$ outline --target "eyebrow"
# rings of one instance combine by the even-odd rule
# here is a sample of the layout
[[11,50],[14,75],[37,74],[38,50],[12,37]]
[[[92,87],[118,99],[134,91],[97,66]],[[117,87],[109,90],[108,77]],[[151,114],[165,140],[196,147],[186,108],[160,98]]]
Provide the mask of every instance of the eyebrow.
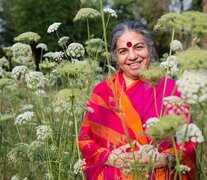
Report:
[[[141,44],[141,45],[145,45],[147,43],[141,42],[139,42],[135,44],[131,47],[134,47]],[[122,47],[118,49],[116,50],[118,51],[128,49],[128,47]]]

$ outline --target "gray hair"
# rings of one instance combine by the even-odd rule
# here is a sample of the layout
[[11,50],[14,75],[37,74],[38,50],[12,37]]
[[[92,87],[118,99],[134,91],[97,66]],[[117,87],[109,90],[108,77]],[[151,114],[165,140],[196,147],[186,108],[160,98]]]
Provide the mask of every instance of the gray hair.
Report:
[[153,40],[152,40],[149,32],[143,24],[139,22],[133,21],[127,21],[122,23],[121,23],[115,26],[115,27],[112,32],[110,44],[110,56],[112,61],[116,61],[116,43],[120,36],[127,30],[133,31],[139,33],[143,35],[143,38],[145,42],[147,45],[148,50],[150,54],[150,60],[153,61],[157,60],[158,58],[154,45]]

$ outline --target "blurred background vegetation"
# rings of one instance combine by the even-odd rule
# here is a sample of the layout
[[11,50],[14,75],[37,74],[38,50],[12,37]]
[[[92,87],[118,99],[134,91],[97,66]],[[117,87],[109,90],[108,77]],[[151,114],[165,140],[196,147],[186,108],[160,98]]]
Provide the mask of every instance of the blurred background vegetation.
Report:
[[[73,19],[80,8],[89,7],[100,10],[99,0],[45,0],[47,1],[39,0],[0,0],[0,57],[4,55],[1,47],[10,45],[14,43],[13,39],[21,33],[30,31],[38,33],[41,37],[41,42],[47,43],[49,50],[58,50],[56,45],[57,43],[57,36],[52,36],[47,34],[47,29],[53,22],[61,22],[63,27],[60,30],[60,36],[70,36],[70,42],[77,42],[82,43],[87,40],[86,23],[78,22],[74,23]],[[166,13],[174,11],[181,14],[183,11],[194,10],[203,11],[201,12],[207,13],[207,0],[148,0],[144,1],[140,0],[103,0],[104,7],[109,7],[115,10],[118,16],[118,19],[111,19],[107,31],[109,38],[111,30],[116,23],[126,20],[137,20],[142,22],[147,25],[148,29],[151,31],[159,55],[161,55],[168,50],[171,32],[167,33],[154,32],[153,27],[157,20]],[[90,28],[92,33],[92,37],[102,37],[102,25],[100,19],[94,19],[90,24]]]

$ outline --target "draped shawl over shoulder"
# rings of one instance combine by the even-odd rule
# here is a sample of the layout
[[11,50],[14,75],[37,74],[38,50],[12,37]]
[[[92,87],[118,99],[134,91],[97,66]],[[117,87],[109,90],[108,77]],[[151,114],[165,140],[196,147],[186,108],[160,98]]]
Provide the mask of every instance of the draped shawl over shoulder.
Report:
[[[122,72],[120,71],[111,78],[98,84],[94,89],[87,105],[88,110],[85,115],[79,135],[79,146],[86,163],[84,169],[87,179],[91,180],[102,179],[107,180],[120,179],[133,179],[133,176],[126,176],[118,169],[105,164],[111,151],[115,148],[128,143],[128,137],[131,140],[138,140],[141,145],[148,144],[150,140],[144,133],[143,124],[150,118],[159,116],[161,111],[162,98],[164,86],[164,79],[161,79],[159,83],[154,87],[142,80],[138,80],[128,87],[126,87]],[[182,163],[191,167],[191,171],[181,178],[183,179],[194,179],[195,175],[195,151],[194,153],[195,144],[191,143],[186,143],[185,146],[182,159]],[[172,95],[180,97],[180,93],[176,90],[174,81],[170,79],[167,79],[166,89],[164,96],[168,96]],[[166,179],[169,174],[168,169],[160,168],[153,173],[153,179],[157,179],[162,180]],[[166,152],[174,154],[174,152],[169,141],[165,141],[161,146],[159,150],[161,152]],[[177,145],[178,152],[180,147]],[[156,96],[153,95],[156,91]]]

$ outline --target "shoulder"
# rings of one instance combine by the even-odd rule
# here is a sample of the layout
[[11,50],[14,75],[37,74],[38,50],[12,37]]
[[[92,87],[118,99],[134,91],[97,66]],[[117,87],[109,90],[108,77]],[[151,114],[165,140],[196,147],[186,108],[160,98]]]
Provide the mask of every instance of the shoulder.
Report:
[[106,93],[107,92],[109,88],[107,84],[107,80],[105,80],[101,82],[96,85],[93,89],[93,93],[100,95],[102,95]]

